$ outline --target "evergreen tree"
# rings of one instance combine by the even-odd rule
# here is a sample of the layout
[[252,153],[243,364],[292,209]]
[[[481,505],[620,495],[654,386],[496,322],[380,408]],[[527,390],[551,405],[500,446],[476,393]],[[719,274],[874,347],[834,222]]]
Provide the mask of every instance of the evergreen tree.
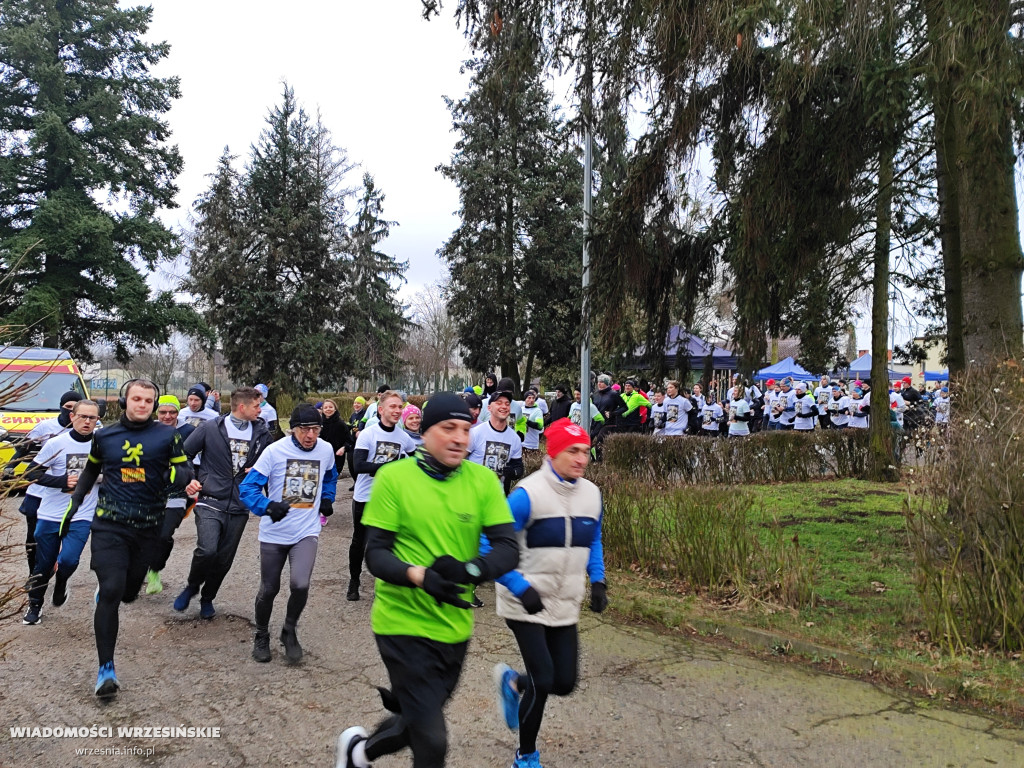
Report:
[[439,169],[459,186],[461,224],[440,251],[451,269],[449,309],[457,320],[467,366],[485,372],[497,366],[519,386],[532,375],[534,363],[545,365],[564,360],[573,348],[579,321],[579,265],[582,246],[580,164],[568,129],[553,110],[541,79],[540,50],[527,33],[506,20],[502,34],[494,37],[485,57],[466,63],[473,73],[470,92],[461,102],[448,101],[460,137],[450,164]]
[[197,203],[190,255],[190,275],[185,287],[196,294],[209,324],[215,329],[234,379],[271,382],[277,390],[296,395],[340,382],[352,363],[346,355],[349,263],[344,251],[345,233],[344,174],[350,169],[343,152],[331,143],[329,131],[297,105],[292,89],[285,85],[281,104],[271,110],[259,140],[253,147],[243,176],[233,171],[229,153],[223,154],[208,191]]
[[397,375],[400,365],[399,349],[407,323],[396,297],[394,282],[403,281],[408,264],[378,250],[379,244],[387,238],[394,223],[382,218],[384,195],[376,186],[372,175],[365,173],[355,222],[348,234],[348,253],[351,259],[350,313],[346,334],[352,366],[351,372],[358,377],[371,380],[391,380]]
[[99,341],[109,341],[122,361],[136,345],[165,342],[172,326],[195,328],[197,318],[190,309],[176,306],[169,291],[152,296],[139,267],[152,270],[159,261],[173,257],[178,249],[174,236],[155,216],[160,207],[174,207],[174,179],[183,167],[177,148],[166,144],[171,132],[162,117],[179,95],[178,80],[152,78],[149,69],[168,54],[168,44],[148,44],[142,40],[152,17],[150,8],[121,8],[115,0],[5,0],[0,3],[0,267],[8,278],[0,305],[0,324],[7,327],[4,340],[68,348],[78,359],[91,359],[89,347]]

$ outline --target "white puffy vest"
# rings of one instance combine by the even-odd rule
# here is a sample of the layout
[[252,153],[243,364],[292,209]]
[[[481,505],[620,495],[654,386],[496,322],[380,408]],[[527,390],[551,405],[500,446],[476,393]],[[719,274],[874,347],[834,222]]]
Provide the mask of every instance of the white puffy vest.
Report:
[[527,614],[519,599],[503,586],[496,583],[498,616],[517,621],[539,623],[549,626],[565,626],[577,623],[585,591],[590,548],[596,536],[601,513],[601,493],[595,484],[582,478],[573,483],[561,480],[553,470],[549,460],[545,459],[541,469],[522,480],[517,487],[526,491],[530,501],[530,517],[526,526],[517,534],[520,556],[518,569],[538,592],[544,604],[544,610],[534,615]]

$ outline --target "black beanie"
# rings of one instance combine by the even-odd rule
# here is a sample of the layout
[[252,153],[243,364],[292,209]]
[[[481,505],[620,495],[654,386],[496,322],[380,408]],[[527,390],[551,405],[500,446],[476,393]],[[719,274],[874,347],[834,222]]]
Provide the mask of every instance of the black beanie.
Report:
[[512,379],[508,377],[503,377],[498,382],[496,388],[496,392],[507,392],[514,395],[514,385]]
[[186,399],[193,395],[197,396],[205,403],[207,395],[206,391],[200,386],[197,385],[190,388],[187,393]]
[[465,401],[455,393],[443,392],[431,396],[429,400],[423,407],[420,429],[420,435],[424,434],[428,429],[438,423],[451,419],[456,419],[472,424],[473,418]]
[[83,396],[79,393],[75,391],[66,391],[61,395],[60,402],[61,407],[70,402],[77,402],[82,400]]
[[299,426],[322,426],[322,417],[319,411],[312,405],[308,403],[301,403],[294,408],[290,418],[289,426],[293,429]]

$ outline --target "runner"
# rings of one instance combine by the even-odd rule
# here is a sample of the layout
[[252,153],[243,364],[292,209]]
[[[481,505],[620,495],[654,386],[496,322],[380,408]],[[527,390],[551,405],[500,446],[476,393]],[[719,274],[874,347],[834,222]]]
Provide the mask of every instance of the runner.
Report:
[[[457,686],[473,627],[473,614],[462,594],[465,587],[491,579],[515,566],[518,558],[511,515],[500,488],[489,471],[464,460],[470,437],[471,415],[463,400],[452,392],[433,395],[424,408],[421,429],[424,443],[413,458],[394,463],[381,470],[364,517],[368,532],[367,566],[377,578],[371,620],[376,642],[390,679],[392,689],[380,691],[386,707],[392,712],[369,737],[362,727],[347,728],[338,738],[337,766],[365,768],[378,758],[411,746],[415,768],[443,767],[448,746],[443,707]],[[481,533],[492,545],[488,555],[478,556]]]
[[488,407],[490,419],[472,430],[468,456],[470,462],[484,466],[493,471],[502,482],[507,495],[516,481],[523,476],[522,442],[518,436],[508,425],[508,420],[512,398],[511,391],[499,391],[493,394]]
[[69,596],[68,581],[77,568],[87,540],[98,496],[98,489],[94,488],[72,517],[64,519],[68,506],[68,494],[74,489],[87,461],[92,435],[99,422],[99,405],[92,400],[77,400],[71,412],[71,429],[49,439],[29,466],[23,477],[36,483],[40,487],[38,518],[34,536],[37,550],[34,570],[29,581],[29,607],[23,618],[23,624],[32,625],[39,623],[48,581],[56,573],[52,602],[57,607],[64,605]]
[[693,410],[693,405],[689,399],[681,394],[679,381],[671,380],[666,383],[666,397],[663,402],[665,409],[665,423],[663,434],[667,436],[682,436],[687,430],[690,419],[694,417]]
[[665,394],[660,388],[653,393],[653,404],[651,408],[651,417],[650,421],[653,434],[658,435],[662,433],[665,427],[667,410],[665,404]]
[[360,601],[360,580],[366,544],[366,534],[362,516],[370,495],[376,473],[383,465],[411,455],[415,452],[417,446],[413,439],[401,429],[395,429],[403,411],[403,400],[396,391],[388,390],[380,394],[376,406],[376,415],[373,422],[361,431],[356,443],[354,464],[357,475],[352,505],[353,533],[349,551],[349,564],[350,580],[346,595],[348,601]]
[[525,436],[522,443],[523,450],[538,451],[540,446],[539,442],[541,434],[544,430],[544,418],[543,409],[538,405],[537,394],[532,390],[528,390],[524,396],[523,413],[517,425],[517,432],[521,431]]
[[198,477],[186,489],[190,495],[199,494],[195,509],[197,537],[186,585],[173,602],[173,610],[184,612],[196,594],[200,594],[200,618],[211,619],[217,614],[213,602],[232,564],[249,517],[249,507],[241,500],[239,486],[271,440],[269,428],[259,415],[262,396],[255,388],[243,387],[233,391],[230,396],[231,414],[204,422],[184,440],[186,455],[203,459],[197,470]]
[[751,406],[745,395],[742,383],[737,383],[733,388],[729,404],[728,425],[728,437],[746,436],[750,435]]
[[578,620],[588,575],[591,586],[590,610],[602,613],[607,604],[601,532],[602,504],[600,489],[583,477],[590,458],[590,441],[586,431],[564,419],[548,427],[547,456],[540,470],[523,480],[509,497],[520,551],[519,567],[497,579],[497,611],[515,635],[526,670],[519,674],[503,663],[494,667],[500,705],[507,727],[520,730],[519,745],[512,763],[512,768],[540,768],[537,740],[547,698],[551,694],[565,697],[575,689],[578,673]]
[[294,664],[302,660],[303,650],[297,638],[297,623],[306,604],[321,531],[320,515],[332,515],[337,481],[334,452],[328,443],[320,439],[321,415],[312,405],[302,403],[293,410],[290,419],[291,434],[278,440],[263,450],[238,488],[241,501],[255,514],[261,517],[259,529],[261,582],[255,603],[255,633],[252,657],[258,662],[269,662],[272,656],[269,641],[269,624],[285,561],[289,563],[290,594],[280,638],[288,661]]
[[[13,480],[15,468],[26,457],[38,452],[50,438],[66,432],[71,429],[71,410],[76,402],[82,400],[82,395],[74,390],[63,393],[60,399],[61,413],[55,418],[42,421],[36,424],[17,447],[11,459],[4,468],[3,480]],[[38,521],[37,514],[43,489],[34,483],[27,490],[18,511],[26,517],[26,532],[25,545],[29,574],[34,572],[36,549],[34,534]]]
[[794,412],[794,430],[799,431],[813,431],[818,411],[817,404],[814,398],[809,392],[805,382],[799,381],[794,384],[795,395],[793,400]]
[[269,389],[267,385],[262,383],[257,383],[254,387],[261,395],[260,410],[259,417],[264,420],[270,432],[272,439],[279,433],[278,428],[278,422],[279,418],[276,410],[266,399],[269,393]]
[[[160,573],[166,565],[174,545],[174,535],[184,518],[188,516],[190,506],[194,505],[194,496],[191,500],[184,492],[173,491],[168,494],[168,498],[161,530],[161,542],[160,549],[155,561],[150,564],[146,579],[146,594],[158,594],[164,590]],[[158,400],[157,419],[160,423],[175,427],[183,440],[195,430],[190,423],[177,426],[180,409],[180,403],[174,395],[162,395]]]
[[178,426],[188,425],[193,429],[198,428],[203,422],[217,418],[220,413],[206,407],[206,392],[201,386],[197,385],[188,390],[186,400],[187,408],[178,415]]
[[101,697],[113,696],[120,687],[113,661],[119,626],[118,610],[121,602],[130,603],[136,599],[150,563],[156,559],[168,490],[185,488],[193,476],[179,435],[173,427],[152,421],[160,390],[152,382],[144,379],[133,379],[123,385],[119,402],[123,413],[118,423],[94,432],[87,465],[79,477],[64,519],[72,520],[102,473],[103,478],[91,531],[91,566],[99,582],[94,620],[99,665],[95,693]]
[[829,415],[829,423],[831,429],[845,429],[849,423],[849,406],[850,398],[844,394],[840,385],[837,383],[832,385],[830,398],[827,402],[826,409]]

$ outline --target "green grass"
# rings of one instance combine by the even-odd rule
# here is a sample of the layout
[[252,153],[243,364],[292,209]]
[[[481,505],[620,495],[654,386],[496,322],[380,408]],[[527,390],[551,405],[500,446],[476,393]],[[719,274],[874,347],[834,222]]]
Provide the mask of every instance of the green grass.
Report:
[[629,617],[673,628],[686,628],[701,620],[760,629],[877,659],[885,676],[898,681],[908,672],[953,678],[953,693],[942,692],[950,698],[1021,713],[1024,706],[1019,660],[978,650],[969,656],[948,656],[929,641],[914,579],[915,568],[904,517],[906,487],[853,480],[839,480],[744,487],[755,496],[751,521],[765,544],[780,536],[788,544],[796,537],[803,557],[814,559],[814,606],[796,610],[758,601],[727,602],[694,592],[684,584],[621,570],[612,575],[613,608]]
[[805,555],[814,559],[816,566],[816,607],[801,610],[796,616],[785,612],[764,615],[764,626],[792,629],[794,622],[822,641],[837,642],[860,652],[874,653],[893,646],[897,639],[920,628],[922,619],[913,580],[914,567],[902,511],[906,494],[897,486],[854,480],[749,487],[759,498],[763,517],[756,522],[768,531],[774,525],[781,526],[787,537],[796,536]]

